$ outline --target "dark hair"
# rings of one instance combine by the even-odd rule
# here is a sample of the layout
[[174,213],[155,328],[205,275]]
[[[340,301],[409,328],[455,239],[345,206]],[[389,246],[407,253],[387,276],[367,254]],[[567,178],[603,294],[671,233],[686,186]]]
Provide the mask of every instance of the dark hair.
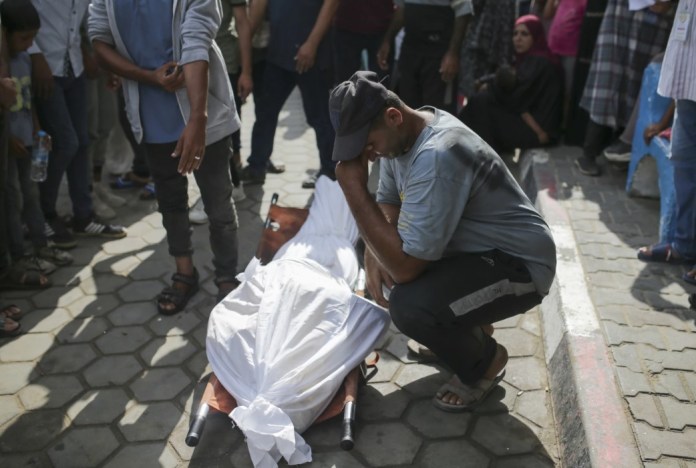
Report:
[[403,102],[398,95],[390,90],[387,90],[387,97],[385,100],[383,109],[375,116],[371,122],[371,127],[374,128],[380,125],[383,121],[383,117],[387,108],[392,107],[403,110],[404,106]]
[[2,22],[2,26],[10,33],[24,31],[38,30],[41,24],[38,12],[32,4],[30,0],[5,0],[0,5],[0,17]]

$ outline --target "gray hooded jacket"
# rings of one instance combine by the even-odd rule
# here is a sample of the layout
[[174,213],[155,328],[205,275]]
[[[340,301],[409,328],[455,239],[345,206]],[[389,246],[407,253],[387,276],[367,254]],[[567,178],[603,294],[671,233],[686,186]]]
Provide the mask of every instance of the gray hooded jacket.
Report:
[[[214,143],[230,135],[240,128],[240,123],[222,54],[214,41],[221,21],[221,8],[219,0],[173,0],[173,60],[182,65],[201,60],[208,62],[209,66],[208,113],[206,132],[206,146]],[[115,17],[114,0],[92,0],[89,10],[88,34],[91,41],[98,40],[114,46],[119,53],[127,59],[132,60],[121,37]],[[142,141],[143,131],[140,116],[138,83],[130,80],[124,80],[123,85],[127,115],[137,141]],[[176,96],[184,121],[188,122],[190,108],[186,88],[176,91]]]

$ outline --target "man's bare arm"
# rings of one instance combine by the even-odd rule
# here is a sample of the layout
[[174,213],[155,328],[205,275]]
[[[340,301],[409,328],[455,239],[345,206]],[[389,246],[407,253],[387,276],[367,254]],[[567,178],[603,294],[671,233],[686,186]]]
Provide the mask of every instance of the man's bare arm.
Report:
[[338,0],[324,0],[313,28],[305,42],[300,47],[295,58],[296,62],[296,71],[299,73],[304,73],[313,67],[316,59],[316,52],[319,45],[329,29],[338,6]]

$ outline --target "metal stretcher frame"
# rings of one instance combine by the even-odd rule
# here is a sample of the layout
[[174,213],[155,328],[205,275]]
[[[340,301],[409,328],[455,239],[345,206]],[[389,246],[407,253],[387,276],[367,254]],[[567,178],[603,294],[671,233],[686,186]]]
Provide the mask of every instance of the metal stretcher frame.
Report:
[[[262,265],[269,263],[277,251],[282,245],[296,235],[309,213],[309,209],[284,207],[277,205],[278,194],[274,192],[257,250],[256,255]],[[365,362],[351,371],[345,378],[343,383],[330,403],[324,411],[313,423],[317,424],[343,413],[343,427],[340,445],[344,450],[350,450],[354,447],[353,433],[357,396],[358,384],[365,376]],[[218,380],[214,373],[211,373],[207,383],[197,411],[192,421],[188,432],[185,441],[188,446],[195,447],[199,442],[204,430],[206,417],[211,410],[229,414],[238,404]],[[371,367],[375,365],[379,357],[376,353],[374,359],[367,365]]]

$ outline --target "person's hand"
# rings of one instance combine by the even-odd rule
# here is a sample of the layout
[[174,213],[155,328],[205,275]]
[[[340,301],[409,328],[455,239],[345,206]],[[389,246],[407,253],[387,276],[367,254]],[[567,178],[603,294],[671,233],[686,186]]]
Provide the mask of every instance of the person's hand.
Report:
[[383,284],[390,289],[394,286],[394,281],[388,273],[382,266],[368,247],[365,251],[364,260],[366,275],[366,286],[370,295],[378,305],[387,308],[389,307],[389,302],[384,296],[382,289]]
[[83,64],[86,77],[91,80],[96,79],[99,77],[101,71],[93,55],[89,53],[83,53]]
[[645,141],[646,145],[649,145],[652,138],[656,136],[665,129],[657,123],[653,123],[655,124],[648,125],[644,130],[643,136]]
[[20,139],[14,135],[10,135],[8,143],[8,147],[9,153],[14,155],[18,157],[29,157],[29,152],[26,147]]
[[359,156],[351,160],[338,162],[335,170],[336,178],[343,190],[349,190],[353,187],[357,187],[366,188],[369,174],[369,159],[367,155],[369,151],[364,151]]
[[237,89],[239,95],[243,104],[246,100],[253,90],[253,80],[250,74],[246,73],[242,73],[239,77]]
[[31,55],[32,65],[32,82],[34,95],[39,98],[46,99],[52,95],[54,87],[54,81],[52,72],[43,54],[39,53]]
[[296,67],[296,71],[300,74],[304,73],[310,70],[314,65],[316,57],[316,51],[317,47],[313,44],[307,41],[299,48],[296,57],[295,55]]
[[0,106],[4,109],[8,109],[15,105],[17,97],[17,88],[14,80],[8,77],[0,79]]
[[116,92],[120,88],[122,84],[120,77],[110,72],[107,72],[106,79],[106,89],[112,92]]
[[186,125],[171,156],[175,158],[180,158],[178,168],[178,172],[184,176],[199,168],[203,160],[205,154],[206,118],[191,118]]
[[380,46],[377,52],[376,56],[378,65],[383,71],[387,71],[389,68],[389,63],[388,61],[391,48],[390,42],[384,41]]
[[167,91],[172,93],[185,86],[185,79],[182,67],[175,62],[171,61],[171,62],[166,63],[154,71],[155,79],[159,86]]
[[545,145],[549,143],[550,142],[550,138],[548,134],[544,131],[542,129],[537,135],[539,142],[543,145]]
[[454,79],[457,74],[459,70],[459,59],[457,55],[449,51],[445,53],[442,59],[439,71],[441,75],[442,80],[446,82],[450,82]]

